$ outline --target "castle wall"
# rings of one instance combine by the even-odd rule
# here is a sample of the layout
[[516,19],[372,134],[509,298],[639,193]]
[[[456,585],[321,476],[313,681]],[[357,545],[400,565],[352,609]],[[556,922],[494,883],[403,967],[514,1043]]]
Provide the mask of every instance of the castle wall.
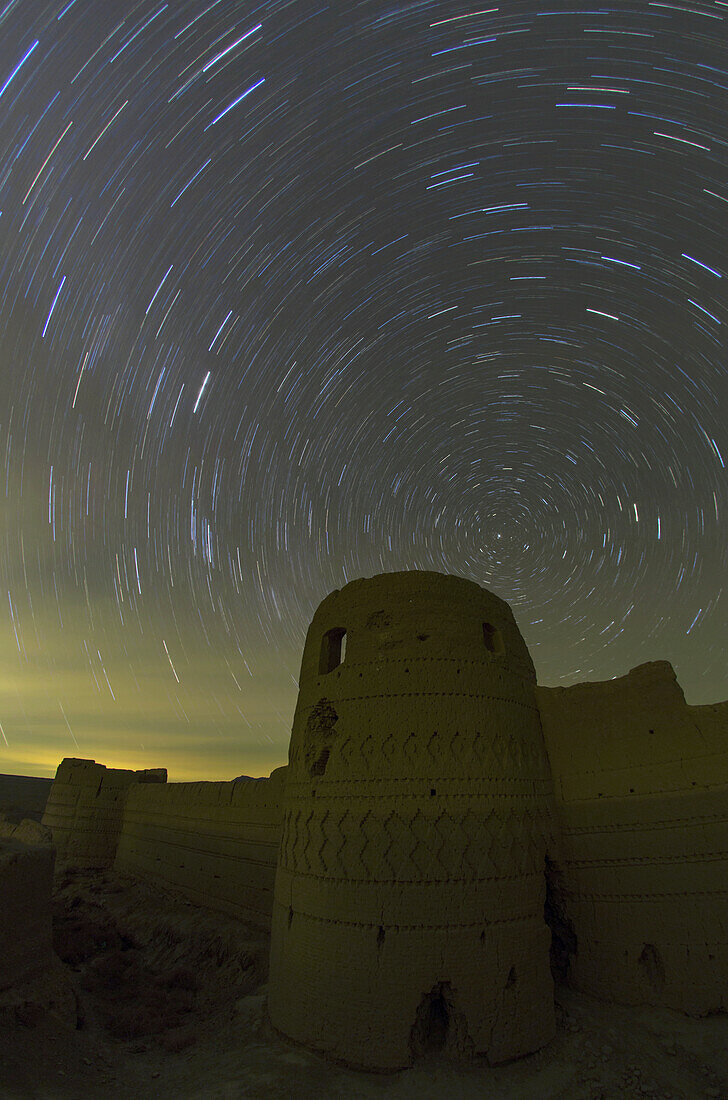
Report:
[[[51,829],[60,860],[115,869],[180,892],[192,902],[272,930],[269,1008],[272,1022],[284,1034],[325,1053],[366,1068],[398,1069],[422,1051],[442,1048],[450,1054],[484,1053],[493,1064],[535,1050],[555,1032],[545,911],[554,932],[552,958],[568,962],[568,981],[583,992],[624,1003],[652,1003],[696,1014],[728,1008],[728,702],[691,708],[667,662],[644,664],[618,679],[563,688],[537,688],[530,657],[507,604],[472,583],[440,574],[412,572],[356,581],[322,602],[306,638],[288,768],[278,768],[269,779],[167,785],[165,771],[132,772],[105,768],[94,761],[67,759],[58,768],[42,821]],[[45,956],[46,928],[41,917],[53,859],[13,837],[0,850],[0,895],[18,899],[0,910],[0,989]],[[9,941],[12,926],[25,929],[15,948]]]
[[691,760],[691,782],[707,788],[725,783],[728,778],[728,700],[720,703],[687,707],[690,717],[697,727],[703,739],[705,751]]
[[173,783],[162,786],[136,785],[129,789],[115,862],[115,869],[178,891],[197,904],[222,911],[265,929],[270,925],[275,871],[280,839],[284,768],[278,768],[268,779],[245,779],[232,782]]
[[313,620],[304,650],[284,801],[284,823],[273,910],[269,1010],[274,1026],[290,1037],[354,1065],[382,1069],[402,1068],[419,1052],[441,1047],[457,1057],[480,1051],[497,1063],[543,1046],[554,1034],[553,986],[548,962],[550,934],[544,922],[545,855],[553,830],[551,781],[535,702],[533,665],[507,604],[470,582],[427,572],[409,572],[353,582],[324,600]]
[[562,828],[562,856],[558,874],[564,911],[576,936],[576,951],[569,959],[568,981],[585,992],[624,1003],[653,1003],[697,1014],[728,1007],[728,704],[689,708],[668,662],[646,664],[615,680],[537,691],[543,730],[550,758]]
[[128,792],[132,784],[152,784],[157,791],[166,781],[166,769],[135,771],[108,768],[91,760],[67,758],[60,763],[51,788],[42,821],[52,832],[58,860],[93,867],[110,867],[114,861]]

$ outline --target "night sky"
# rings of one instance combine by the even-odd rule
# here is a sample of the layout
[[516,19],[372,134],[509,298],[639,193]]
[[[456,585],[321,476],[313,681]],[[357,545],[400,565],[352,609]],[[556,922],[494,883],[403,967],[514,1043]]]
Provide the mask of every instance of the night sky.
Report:
[[621,3],[612,7],[517,2],[470,8],[456,2],[273,0],[269,3],[0,0],[0,604],[2,612],[0,771],[49,776],[64,755],[84,756],[115,767],[168,767],[172,780],[263,774],[285,762],[304,635],[314,610],[326,593],[357,577],[408,567],[456,573],[492,589],[511,604],[544,685],[610,678],[645,660],[672,660],[690,704],[727,698],[728,310],[728,2]]

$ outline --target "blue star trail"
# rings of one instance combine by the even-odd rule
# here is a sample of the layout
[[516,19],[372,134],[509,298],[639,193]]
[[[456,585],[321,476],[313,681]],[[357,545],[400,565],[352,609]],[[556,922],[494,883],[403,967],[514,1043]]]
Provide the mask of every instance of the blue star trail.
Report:
[[4,618],[1,770],[49,774],[63,755],[85,755],[124,767],[167,766],[173,779],[262,773],[285,760],[303,639],[312,612],[327,592],[358,576],[402,568],[434,569],[470,577],[510,602],[546,685],[612,677],[647,659],[671,660],[691,704],[726,698],[728,377],[725,226],[728,206],[728,3],[630,4],[600,9],[518,2],[480,10],[443,2],[334,4],[286,0],[246,4],[26,0],[0,9],[0,433]]

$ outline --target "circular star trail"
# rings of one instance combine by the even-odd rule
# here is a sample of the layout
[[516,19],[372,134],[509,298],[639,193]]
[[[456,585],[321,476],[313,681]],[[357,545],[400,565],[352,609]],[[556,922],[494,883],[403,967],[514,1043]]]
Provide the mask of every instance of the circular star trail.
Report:
[[436,569],[474,579],[511,603],[544,684],[608,678],[648,659],[671,659],[691,703],[728,696],[725,654],[728,394],[725,228],[728,210],[728,3],[699,0],[595,8],[515,2],[487,8],[439,2],[137,2],[6,0],[0,3],[0,425],[4,626],[0,764],[5,771],[51,771],[62,755],[90,756],[118,767],[168,765],[174,779],[264,772],[285,759],[303,637],[314,608],[327,592],[361,575],[402,568]]

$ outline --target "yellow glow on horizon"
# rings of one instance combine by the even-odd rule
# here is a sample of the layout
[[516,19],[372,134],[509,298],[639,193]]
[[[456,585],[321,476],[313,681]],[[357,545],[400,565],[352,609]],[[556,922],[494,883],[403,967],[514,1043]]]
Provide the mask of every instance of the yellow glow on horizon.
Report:
[[[230,781],[240,775],[249,775],[254,778],[267,777],[272,771],[287,761],[273,757],[260,759],[248,769],[239,761],[222,761],[213,769],[201,761],[187,760],[182,764],[175,764],[172,768],[162,760],[149,759],[142,755],[110,753],[95,762],[109,768],[133,771],[167,767],[168,772],[168,782],[221,781]],[[0,752],[0,774],[43,778],[54,778],[61,759],[50,760],[43,751],[29,749],[21,755]],[[80,753],[74,754],[67,753],[63,758],[92,759]]]

